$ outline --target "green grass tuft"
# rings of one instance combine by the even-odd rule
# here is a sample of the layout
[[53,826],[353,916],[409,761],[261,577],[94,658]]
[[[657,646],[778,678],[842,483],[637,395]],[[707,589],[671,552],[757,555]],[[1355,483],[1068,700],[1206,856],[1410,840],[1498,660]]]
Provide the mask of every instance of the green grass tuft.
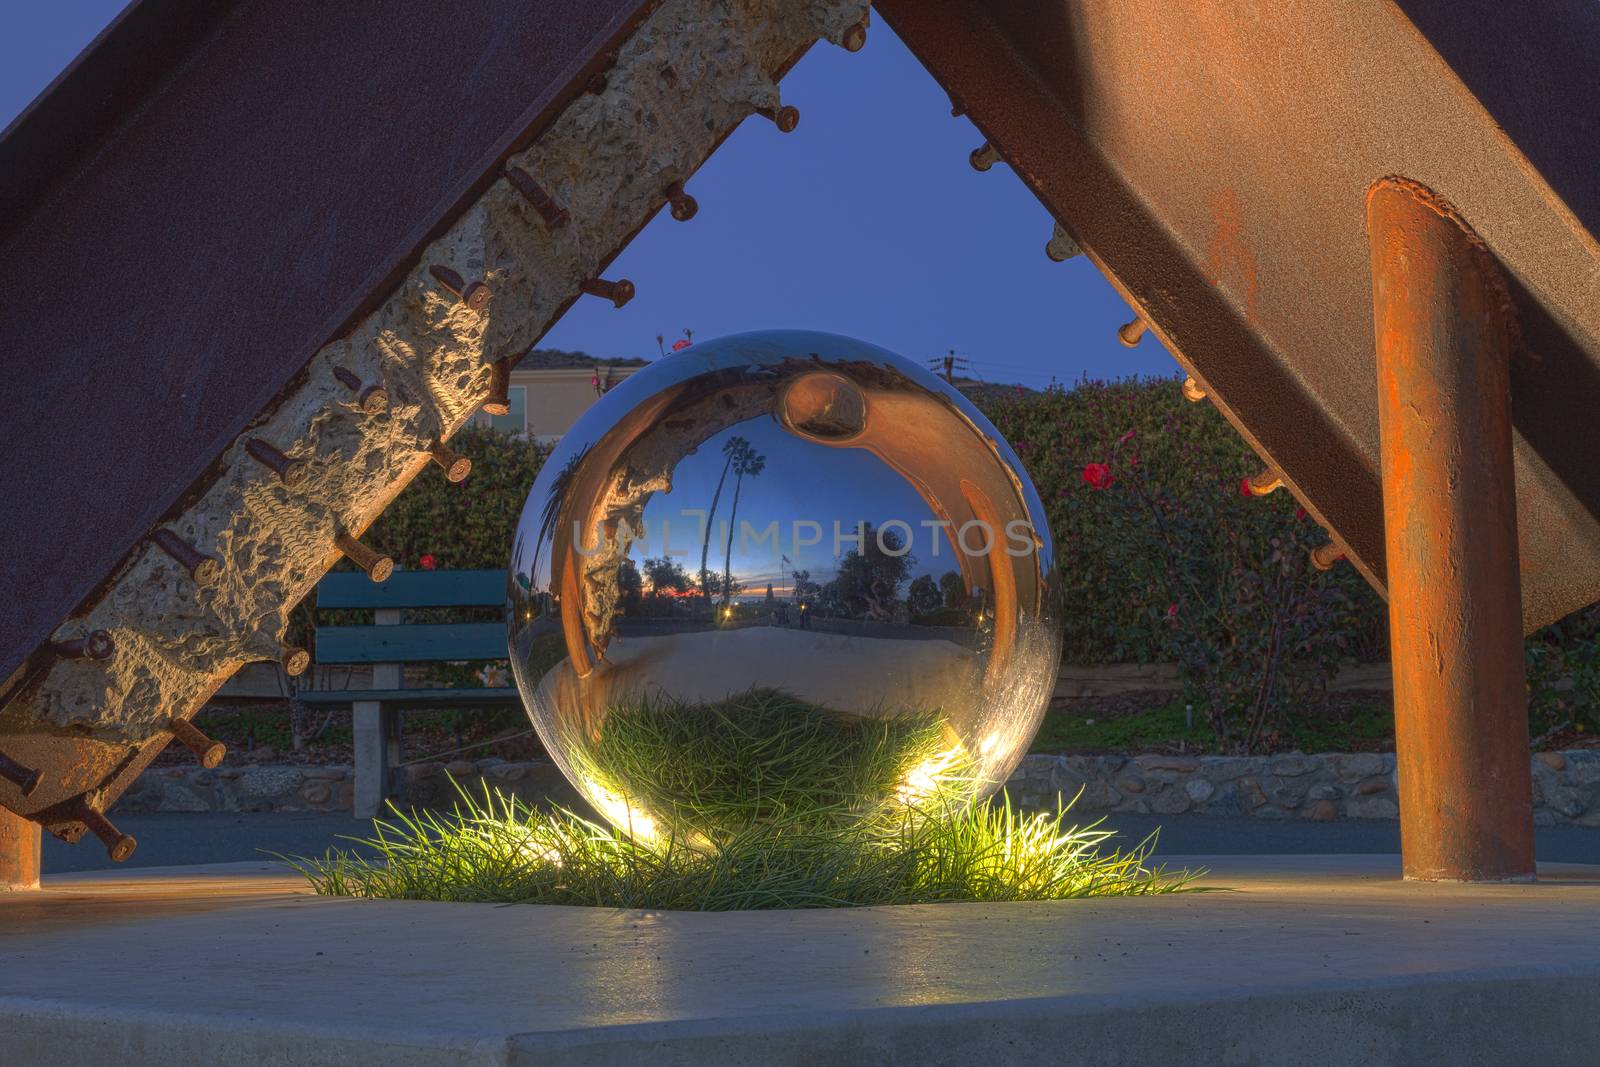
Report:
[[943,717],[939,712],[907,711],[885,715],[850,716],[803,700],[779,690],[758,688],[711,703],[693,703],[660,695],[610,707],[594,746],[579,746],[573,753],[579,774],[626,801],[631,809],[650,813],[667,833],[718,844],[760,824],[782,825],[790,833],[846,822],[890,802],[916,768],[935,762],[947,746]]
[[1007,802],[934,802],[916,809],[888,808],[846,824],[797,817],[767,818],[729,835],[717,850],[693,849],[673,840],[653,846],[564,810],[546,811],[485,787],[481,798],[463,793],[453,813],[395,813],[395,821],[377,821],[373,837],[359,841],[376,855],[336,849],[320,858],[286,858],[322,895],[439,901],[555,904],[623,908],[709,911],[955,902],[1044,900],[1098,896],[1149,895],[1185,890],[1198,873],[1151,866],[1154,835],[1127,852],[1103,847],[1113,834],[1096,823],[1081,828],[1067,825],[1068,804],[1050,815],[1014,812]]

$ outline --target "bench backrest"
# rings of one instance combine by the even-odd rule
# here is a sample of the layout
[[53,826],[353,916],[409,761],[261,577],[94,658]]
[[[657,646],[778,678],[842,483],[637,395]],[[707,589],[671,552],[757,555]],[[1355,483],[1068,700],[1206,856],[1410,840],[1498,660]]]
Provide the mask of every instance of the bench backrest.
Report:
[[375,609],[381,613],[377,625],[319,626],[316,633],[316,661],[327,664],[361,664],[503,659],[508,655],[505,621],[482,623],[383,624],[385,615],[398,620],[401,609],[489,607],[503,611],[507,601],[506,586],[507,576],[504,570],[472,570],[468,571],[396,571],[384,583],[375,583],[359,572],[333,572],[324,577],[317,586],[318,609]]

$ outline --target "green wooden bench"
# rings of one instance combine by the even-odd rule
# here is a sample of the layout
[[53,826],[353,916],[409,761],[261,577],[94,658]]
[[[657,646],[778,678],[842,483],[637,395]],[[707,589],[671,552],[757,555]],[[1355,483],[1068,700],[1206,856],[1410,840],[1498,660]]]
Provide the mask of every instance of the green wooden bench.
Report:
[[[404,709],[515,706],[520,703],[516,688],[406,689],[403,672],[404,664],[506,659],[507,641],[504,618],[507,576],[505,570],[397,571],[384,583],[374,583],[362,572],[331,572],[317,586],[317,609],[373,609],[375,625],[318,626],[315,645],[316,662],[326,665],[371,665],[372,689],[312,689],[299,692],[296,699],[309,706],[348,706],[352,707],[355,786],[354,815],[373,818],[396,791],[395,769],[399,763],[400,715]],[[426,608],[495,608],[501,615],[500,621],[464,623],[406,623],[405,611]]]

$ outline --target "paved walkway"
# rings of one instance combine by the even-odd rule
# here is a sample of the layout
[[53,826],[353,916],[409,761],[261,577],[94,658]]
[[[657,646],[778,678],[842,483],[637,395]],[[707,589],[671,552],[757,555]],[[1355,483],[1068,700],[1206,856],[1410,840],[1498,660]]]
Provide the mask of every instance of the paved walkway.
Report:
[[[319,855],[331,847],[353,847],[339,836],[365,834],[370,824],[344,815],[312,814],[202,814],[117,815],[118,826],[138,838],[139,846],[128,868],[242,861],[260,858],[263,851],[295,855]],[[1397,854],[1400,846],[1397,822],[1359,819],[1320,823],[1184,815],[1164,817],[1113,815],[1106,820],[1132,844],[1159,828],[1161,832],[1159,854]],[[1543,862],[1600,863],[1600,830],[1563,826],[1538,830],[1538,857]],[[112,866],[93,837],[74,847],[45,837],[44,870],[59,873],[102,869]]]
[[0,1062],[98,1066],[213,1063],[420,1067],[541,1067],[646,1062],[674,1067],[1095,1062],[1133,1065],[1204,1062],[1341,1065],[1384,1063],[1591,1064],[1600,1039],[1599,869],[1542,869],[1540,885],[1459,886],[1401,883],[1395,857],[1173,857],[1208,868],[1229,891],[1134,899],[710,914],[313,898],[260,862],[230,869],[100,873],[56,878],[43,892],[0,895]]

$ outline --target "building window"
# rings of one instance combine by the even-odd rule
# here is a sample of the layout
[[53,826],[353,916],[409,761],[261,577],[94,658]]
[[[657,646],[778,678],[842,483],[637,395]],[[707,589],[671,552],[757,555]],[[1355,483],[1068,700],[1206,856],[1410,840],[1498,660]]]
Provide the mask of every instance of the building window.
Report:
[[508,389],[509,413],[505,415],[489,415],[490,425],[497,430],[518,435],[527,434],[526,386],[513,386]]

